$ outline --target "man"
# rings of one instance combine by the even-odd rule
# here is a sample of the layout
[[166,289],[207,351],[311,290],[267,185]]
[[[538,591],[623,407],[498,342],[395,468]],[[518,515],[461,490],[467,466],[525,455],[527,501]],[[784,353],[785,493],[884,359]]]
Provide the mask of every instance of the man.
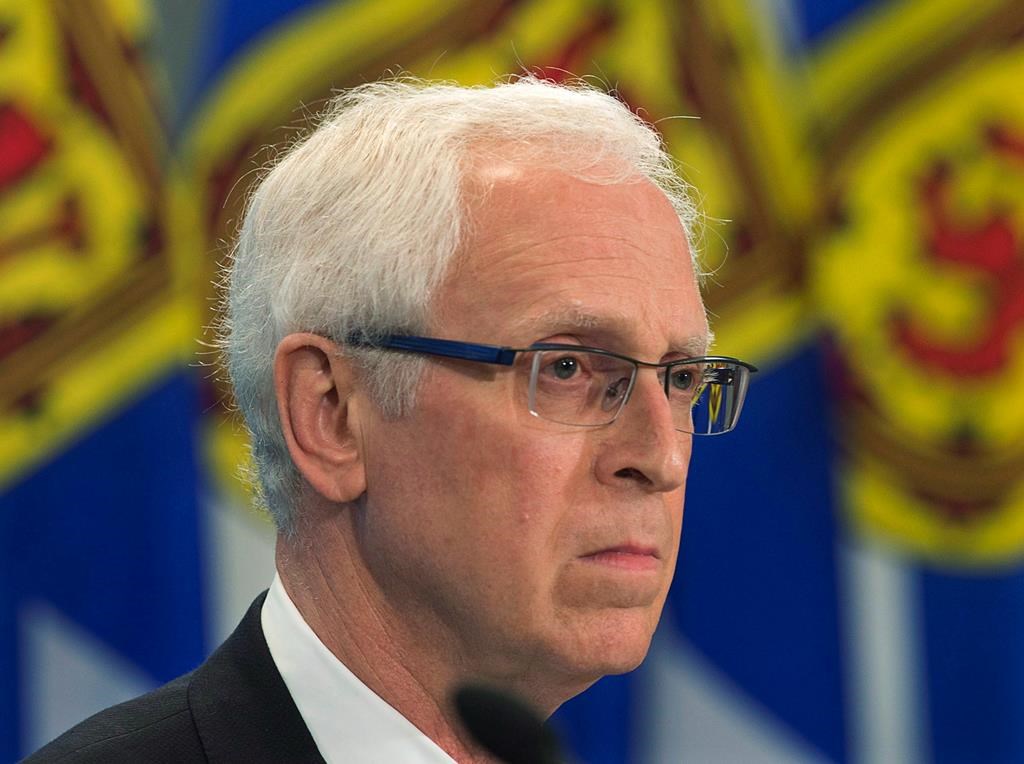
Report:
[[733,359],[706,358],[709,334],[688,233],[695,213],[655,133],[613,98],[586,87],[561,87],[527,78],[492,88],[472,89],[405,81],[371,84],[340,95],[322,124],[269,172],[251,199],[230,271],[225,348],[238,403],[250,429],[263,498],[278,525],[277,577],[229,640],[201,668],[160,690],[91,718],[37,754],[37,761],[272,761],[446,762],[487,760],[456,718],[451,692],[466,682],[485,682],[518,694],[546,715],[604,675],[633,670],[646,654],[675,569],[692,433],[718,434],[736,425],[751,367]]

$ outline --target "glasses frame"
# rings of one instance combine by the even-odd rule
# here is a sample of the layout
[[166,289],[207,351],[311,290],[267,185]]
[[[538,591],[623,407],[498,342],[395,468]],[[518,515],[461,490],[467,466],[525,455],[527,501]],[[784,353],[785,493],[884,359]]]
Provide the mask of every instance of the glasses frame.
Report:
[[[745,372],[740,398],[733,424],[726,430],[714,433],[695,432],[690,434],[706,436],[726,434],[735,428],[745,400],[749,374],[757,372],[758,368],[752,364],[730,356],[710,355],[659,362],[647,362],[600,348],[562,343],[535,343],[527,347],[519,348],[409,335],[387,335],[375,337],[356,332],[346,339],[345,344],[355,347],[369,348],[421,354],[495,365],[512,366],[518,354],[536,351],[551,351],[588,352],[615,358],[633,364],[635,369],[626,392],[614,414],[608,421],[597,424],[560,423],[576,427],[596,427],[605,426],[614,422],[628,401],[634,385],[639,367],[666,369],[663,388],[667,399],[670,395],[671,368],[702,362],[716,362],[734,364]],[[531,401],[530,414],[539,418],[551,421],[534,411]],[[531,382],[537,371],[531,370]]]

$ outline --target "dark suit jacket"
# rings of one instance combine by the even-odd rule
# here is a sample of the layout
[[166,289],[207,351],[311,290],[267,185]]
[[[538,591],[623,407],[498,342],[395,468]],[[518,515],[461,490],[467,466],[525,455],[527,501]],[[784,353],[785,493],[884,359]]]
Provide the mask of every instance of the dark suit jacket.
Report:
[[266,762],[324,762],[270,655],[259,620],[265,592],[256,599],[235,631],[199,668],[154,691],[90,717],[26,759],[26,763],[145,762],[189,763],[196,762],[243,762],[247,764]]

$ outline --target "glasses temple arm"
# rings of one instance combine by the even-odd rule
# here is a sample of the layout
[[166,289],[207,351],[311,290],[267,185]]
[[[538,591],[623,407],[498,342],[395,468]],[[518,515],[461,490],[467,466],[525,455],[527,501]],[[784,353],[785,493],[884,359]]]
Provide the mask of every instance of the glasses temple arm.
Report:
[[352,335],[347,340],[347,344],[362,347],[368,347],[426,354],[463,360],[502,365],[512,365],[518,351],[505,347],[440,339],[411,336],[391,335],[378,338],[372,338],[361,335]]

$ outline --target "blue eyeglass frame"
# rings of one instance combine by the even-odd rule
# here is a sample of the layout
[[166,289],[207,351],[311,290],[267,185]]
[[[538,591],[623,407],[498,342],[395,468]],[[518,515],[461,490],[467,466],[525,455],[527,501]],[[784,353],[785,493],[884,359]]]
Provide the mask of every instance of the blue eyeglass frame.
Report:
[[[741,387],[739,407],[741,411],[749,374],[759,370],[753,365],[729,356],[703,356],[658,363],[642,361],[599,348],[559,343],[536,343],[526,348],[517,348],[409,335],[388,335],[373,337],[360,333],[354,333],[346,339],[346,344],[357,347],[391,350],[507,366],[512,366],[518,353],[545,350],[595,353],[620,359],[634,365],[633,376],[621,404],[608,424],[615,420],[627,401],[640,366],[665,369],[699,362],[726,363],[744,370],[737,381],[734,371],[729,371],[729,379],[715,379],[715,383],[724,384],[738,383]],[[738,409],[728,429],[717,433],[701,433],[690,431],[694,434],[719,435],[734,429],[739,413]],[[666,372],[663,383],[665,396],[669,399],[671,375]]]
[[657,363],[644,361],[599,348],[558,343],[537,343],[525,348],[516,348],[408,335],[386,335],[376,339],[356,332],[346,339],[346,343],[351,346],[395,350],[505,366],[513,366],[517,353],[542,350],[584,351],[614,357],[640,366],[656,368],[666,368],[698,362],[720,362],[736,364],[745,368],[751,373],[758,372],[757,367],[734,357],[724,356],[702,356]]

